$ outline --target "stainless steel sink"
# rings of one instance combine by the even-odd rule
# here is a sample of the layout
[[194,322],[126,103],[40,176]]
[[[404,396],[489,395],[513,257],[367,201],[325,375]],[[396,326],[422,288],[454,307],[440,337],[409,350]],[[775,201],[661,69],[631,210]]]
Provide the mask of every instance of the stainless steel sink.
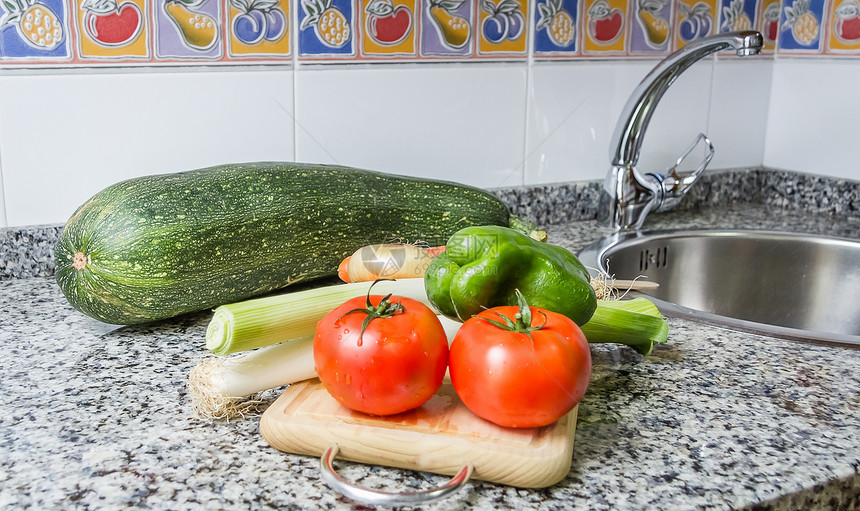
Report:
[[623,233],[609,236],[587,247],[578,255],[585,265],[605,272],[620,280],[640,277],[660,285],[656,289],[644,291],[667,316],[685,317],[751,332],[786,338],[860,345],[860,242],[846,239],[760,231],[702,231],[691,230]]

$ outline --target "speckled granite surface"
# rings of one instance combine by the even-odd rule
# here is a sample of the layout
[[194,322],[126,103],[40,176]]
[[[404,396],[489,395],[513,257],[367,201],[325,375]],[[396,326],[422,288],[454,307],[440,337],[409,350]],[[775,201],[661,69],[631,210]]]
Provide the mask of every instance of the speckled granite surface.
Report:
[[[725,330],[672,318],[670,340],[645,358],[621,346],[593,346],[594,374],[580,411],[572,467],[565,480],[547,489],[525,490],[472,480],[463,492],[426,509],[860,509],[860,350],[795,342]],[[0,469],[0,509],[75,509],[338,509],[356,506],[333,493],[319,477],[317,458],[284,454],[270,448],[260,436],[256,419],[211,423],[194,419],[185,387],[188,370],[206,354],[203,338],[210,314],[200,313],[152,325],[116,328],[96,322],[71,309],[50,276],[49,259],[24,264],[19,272],[7,260],[6,274],[35,277],[0,279]],[[824,233],[860,239],[856,186],[853,192],[854,206],[833,208],[834,198],[799,209],[782,209],[769,199],[726,207],[692,205],[689,210],[655,215],[651,227],[750,227]],[[344,477],[378,489],[397,491],[442,483],[442,476],[337,461],[336,466]],[[548,228],[554,241],[575,251],[604,233],[593,221],[564,221]],[[29,228],[17,238],[5,236],[7,248],[39,232],[56,235],[56,227]],[[13,254],[47,254],[50,242],[43,237]],[[264,400],[274,400],[281,388],[264,394]],[[841,197],[840,192],[829,189],[829,197]]]

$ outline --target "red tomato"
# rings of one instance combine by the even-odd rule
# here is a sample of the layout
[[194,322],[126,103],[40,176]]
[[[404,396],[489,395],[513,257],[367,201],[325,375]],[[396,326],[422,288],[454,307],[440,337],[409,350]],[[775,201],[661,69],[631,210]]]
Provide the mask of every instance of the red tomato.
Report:
[[372,295],[351,299],[329,313],[318,323],[314,341],[314,361],[319,378],[329,393],[344,406],[357,411],[375,415],[387,415],[399,413],[418,407],[428,400],[440,387],[447,368],[448,344],[443,327],[433,311],[422,303],[405,297],[392,297],[389,307],[399,302],[404,308],[386,317],[372,317],[362,335],[362,325],[369,316],[367,312],[384,308],[379,306],[384,297]]
[[464,404],[476,415],[502,426],[520,428],[544,426],[552,423],[573,409],[585,394],[591,375],[591,354],[585,337],[577,325],[566,316],[539,308],[531,308],[532,314],[531,322],[522,325],[535,327],[546,321],[542,328],[532,330],[529,334],[506,330],[481,318],[501,320],[500,314],[514,321],[520,309],[514,305],[494,308],[468,320],[462,325],[452,342],[449,357],[451,379],[456,392]]

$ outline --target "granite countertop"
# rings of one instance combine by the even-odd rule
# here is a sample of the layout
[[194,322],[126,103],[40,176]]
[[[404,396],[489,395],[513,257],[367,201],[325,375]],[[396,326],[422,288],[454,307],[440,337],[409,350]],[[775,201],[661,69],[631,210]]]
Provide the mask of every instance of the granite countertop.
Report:
[[[328,488],[320,478],[318,458],[282,453],[268,446],[259,433],[257,417],[218,423],[195,419],[185,385],[189,369],[205,355],[204,332],[212,313],[202,312],[150,325],[118,327],[101,324],[70,308],[50,274],[50,239],[59,226],[4,230],[5,278],[0,281],[0,403],[0,508],[113,509],[127,507],[162,509],[333,509],[357,506]],[[469,481],[465,490],[426,509],[857,509],[860,502],[860,350],[771,338],[670,318],[670,340],[645,358],[622,346],[593,345],[593,378],[580,408],[571,470],[563,481],[546,489],[527,490],[478,481]],[[787,208],[768,201],[697,203],[680,211],[652,216],[648,227],[731,227],[817,232],[860,239],[855,186],[851,206],[834,212],[831,204],[816,208]],[[376,489],[398,491],[435,486],[448,479],[438,475],[338,461],[335,466],[345,478]],[[576,251],[605,233],[594,221],[569,218],[547,225],[552,241]],[[510,190],[502,193],[522,208],[526,194]],[[272,402],[283,389],[264,392],[263,399]],[[543,195],[559,189],[536,190]]]

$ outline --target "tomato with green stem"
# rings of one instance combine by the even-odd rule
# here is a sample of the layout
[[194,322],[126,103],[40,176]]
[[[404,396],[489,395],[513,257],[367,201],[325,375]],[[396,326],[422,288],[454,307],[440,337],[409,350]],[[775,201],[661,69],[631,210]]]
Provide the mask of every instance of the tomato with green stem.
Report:
[[327,314],[317,325],[313,347],[315,367],[319,378],[330,395],[347,408],[373,415],[392,415],[410,410],[425,403],[440,387],[446,371],[448,359],[448,343],[444,330],[435,313],[421,302],[405,297],[371,295],[369,290],[367,297],[353,298]]
[[540,308],[529,307],[523,295],[517,290],[519,306],[502,306],[486,310],[468,320],[462,325],[452,341],[449,354],[450,374],[455,391],[467,408],[480,417],[504,427],[524,428],[545,426],[554,422],[569,412],[579,403],[586,391],[591,375],[591,356],[587,341],[579,327],[566,316]]

